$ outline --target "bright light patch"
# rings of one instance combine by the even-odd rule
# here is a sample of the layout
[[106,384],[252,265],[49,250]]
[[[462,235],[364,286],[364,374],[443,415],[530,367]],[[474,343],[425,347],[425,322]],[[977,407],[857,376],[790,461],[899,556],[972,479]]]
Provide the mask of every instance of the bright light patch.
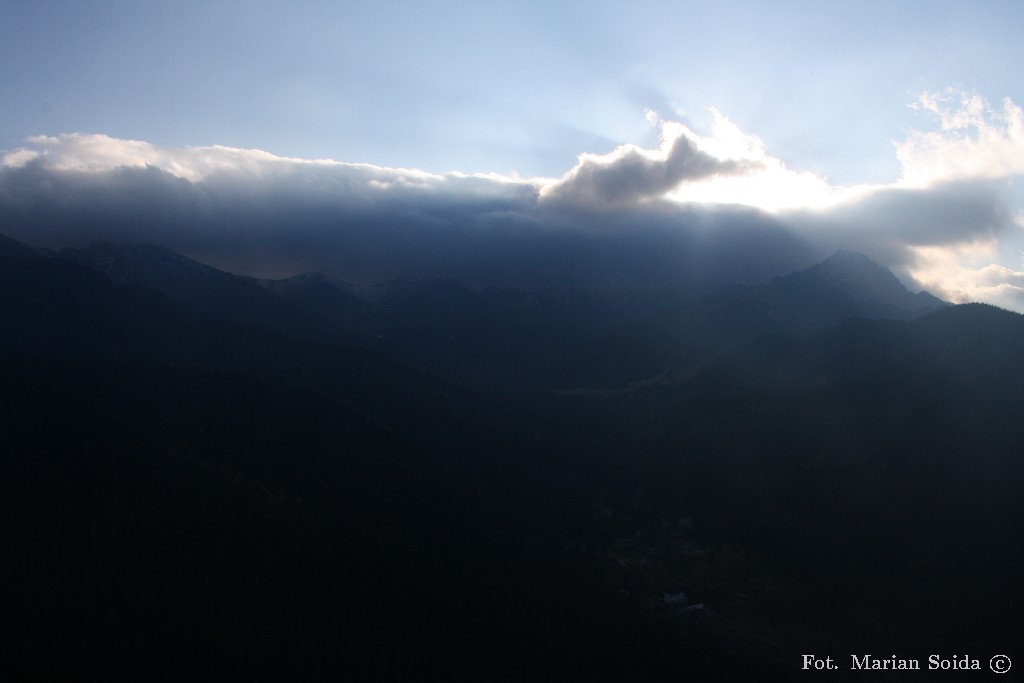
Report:
[[996,178],[1024,174],[1024,111],[1006,97],[999,108],[993,108],[980,96],[950,90],[940,94],[928,93],[921,95],[911,108],[931,114],[939,122],[939,129],[930,131],[911,131],[906,141],[896,145],[896,153],[903,167],[900,186],[922,187],[941,180],[974,177]]
[[713,116],[712,133],[711,137],[701,139],[701,148],[719,158],[726,159],[744,159],[764,161],[769,159],[762,141],[757,135],[746,134],[737,126],[721,113],[718,109],[711,106],[710,110]]
[[680,185],[667,194],[667,198],[682,203],[707,203],[745,205],[776,213],[789,209],[820,209],[859,197],[871,190],[871,186],[832,187],[827,179],[809,172],[799,172],[789,169],[783,161],[768,154],[761,139],[755,135],[747,134],[716,109],[711,108],[714,119],[711,136],[703,137],[692,135],[701,149],[719,159],[746,162],[753,170],[745,174],[724,176],[720,175]]
[[40,153],[38,151],[26,149],[19,149],[5,155],[0,163],[3,167],[14,168],[20,168],[40,157]]
[[668,195],[671,200],[686,203],[702,203],[733,204],[751,206],[770,212],[778,212],[795,209],[821,209],[851,200],[870,192],[871,186],[832,187],[825,178],[809,172],[798,172],[790,170],[780,160],[766,157],[761,161],[763,169],[744,176],[716,177],[680,186]]
[[920,285],[937,296],[955,303],[982,301],[1020,312],[1024,312],[1024,273],[991,262],[999,255],[998,244],[993,240],[959,245],[954,249],[939,247],[914,247],[916,262],[908,271]]

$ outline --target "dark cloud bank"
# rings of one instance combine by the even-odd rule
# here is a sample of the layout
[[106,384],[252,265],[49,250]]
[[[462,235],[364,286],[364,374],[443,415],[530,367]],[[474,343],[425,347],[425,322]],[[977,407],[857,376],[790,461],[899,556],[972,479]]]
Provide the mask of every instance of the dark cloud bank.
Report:
[[101,171],[69,170],[46,164],[46,156],[0,170],[0,232],[37,247],[83,246],[99,241],[159,244],[228,271],[264,277],[280,277],[316,270],[350,282],[373,283],[399,277],[449,277],[471,284],[537,288],[560,287],[649,288],[716,282],[758,283],[816,262],[838,248],[861,250],[895,268],[906,261],[909,244],[945,243],[998,230],[1008,220],[997,192],[984,184],[960,183],[933,191],[888,190],[835,210],[774,216],[745,207],[681,205],[656,199],[677,183],[714,174],[745,172],[736,163],[715,160],[680,137],[662,160],[627,151],[608,164],[585,160],[558,184],[542,193],[537,184],[457,175],[438,176],[367,166],[281,161],[244,169],[225,167],[193,182],[153,166],[120,167]]
[[316,270],[353,282],[377,282],[397,277],[451,277],[468,283],[532,287],[650,287],[683,285],[705,280],[756,281],[812,261],[816,251],[767,216],[745,209],[702,210],[663,204],[630,204],[597,213],[566,202],[541,200],[534,185],[463,177],[432,178],[421,183],[399,177],[378,181],[360,168],[291,170],[257,177],[221,172],[194,183],[153,167],[94,172],[54,170],[34,161],[19,168],[4,168],[0,179],[0,231],[32,245],[53,248],[103,241],[155,243],[231,271],[260,276],[282,276]]

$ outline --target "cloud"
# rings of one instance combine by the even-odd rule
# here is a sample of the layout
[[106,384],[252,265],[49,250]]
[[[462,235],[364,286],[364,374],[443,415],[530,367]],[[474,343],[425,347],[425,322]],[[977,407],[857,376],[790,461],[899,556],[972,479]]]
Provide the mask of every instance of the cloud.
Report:
[[1024,111],[1007,98],[995,109],[985,99],[977,95],[950,89],[942,93],[924,93],[912,107],[933,117],[939,124],[939,129],[930,131],[911,131],[906,140],[895,147],[902,166],[901,185],[919,187],[939,181],[961,178],[1003,178],[1024,173]]
[[931,247],[952,249],[981,240],[993,240],[1009,231],[1013,223],[1012,200],[1005,183],[988,179],[960,179],[938,182],[926,188],[911,188],[895,186],[877,187],[823,208],[789,210],[778,213],[779,219],[825,251],[854,247],[894,269],[915,262],[916,247]]
[[980,95],[949,89],[942,93],[923,93],[911,107],[929,117],[938,127],[928,131],[911,131],[905,140],[895,146],[903,170],[896,187],[930,197],[931,211],[914,213],[918,226],[906,252],[905,268],[907,275],[921,285],[952,301],[983,301],[1024,312],[1024,289],[1018,269],[1024,242],[1024,218],[1017,205],[1013,182],[1024,173],[1024,111],[1006,97],[994,108]]
[[544,187],[543,197],[548,201],[569,204],[594,210],[634,205],[654,199],[659,200],[682,183],[711,177],[741,175],[759,168],[759,162],[748,158],[731,158],[714,154],[706,149],[714,141],[706,141],[678,122],[659,121],[661,145],[657,150],[645,149],[632,144],[622,145],[606,155],[582,154],[577,165],[558,182]]
[[661,133],[656,150],[626,144],[605,155],[581,154],[577,166],[560,179],[526,179],[495,174],[429,173],[413,169],[280,157],[264,151],[213,147],[162,148],[147,142],[83,134],[35,137],[0,160],[0,232],[38,247],[80,246],[100,240],[157,243],[234,272],[275,278],[315,269],[352,282],[377,282],[396,277],[451,277],[468,283],[528,287],[661,287],[713,282],[757,282],[809,265],[839,248],[859,250],[891,267],[907,281],[954,300],[982,298],[1024,311],[1015,259],[1024,248],[1024,230],[1008,180],[1024,171],[1024,116],[1011,101],[993,109],[977,96],[924,95],[915,106],[935,124],[932,131],[912,131],[894,149],[904,169],[899,181],[889,184],[833,186],[826,177],[790,168],[757,137],[741,130],[716,110],[710,133],[703,137],[682,124],[648,114]]
[[777,222],[751,208],[710,211],[668,203],[606,211],[598,215],[575,206],[541,201],[540,192],[551,181],[510,178],[498,175],[437,174],[360,164],[280,158],[265,152],[217,147],[169,149],[133,141],[77,134],[30,140],[30,146],[5,156],[0,174],[0,231],[33,245],[56,248],[100,241],[153,242],[234,272],[275,278],[315,269],[353,282],[377,282],[396,277],[452,277],[468,283],[529,287],[593,287],[626,288],[677,286],[709,281],[752,281],[777,275],[814,257]]
[[[1005,274],[1012,272],[1024,243],[1024,222],[1017,217],[1018,199],[1011,182],[1024,172],[1024,112],[1008,98],[995,108],[978,95],[949,90],[943,93],[923,93],[912,106],[925,116],[930,129],[909,131],[906,139],[893,145],[902,170],[897,183],[833,186],[826,177],[790,169],[782,160],[770,155],[758,137],[741,132],[717,112],[715,128],[710,139],[728,145],[729,156],[757,162],[759,167],[743,175],[712,177],[681,185],[668,195],[677,201],[752,204],[772,213],[778,221],[822,253],[841,248],[859,250],[892,268],[909,284],[930,288],[953,300],[984,300],[1024,311],[1024,301],[1014,293],[1015,282]],[[989,244],[984,263],[976,245]],[[1002,278],[998,285],[985,281],[995,273]],[[705,146],[721,156],[727,153]]]
[[995,241],[980,241],[963,248],[957,252],[933,248],[923,248],[915,250],[914,277],[919,284],[942,298],[959,303],[974,301],[982,301],[1017,311],[1024,311],[1024,272],[991,263],[996,247]]

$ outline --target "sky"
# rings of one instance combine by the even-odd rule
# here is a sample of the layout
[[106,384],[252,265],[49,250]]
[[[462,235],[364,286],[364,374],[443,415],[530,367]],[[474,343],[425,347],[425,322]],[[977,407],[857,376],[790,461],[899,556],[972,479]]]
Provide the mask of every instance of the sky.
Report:
[[0,0],[0,232],[38,247],[78,246],[96,240],[153,241],[227,269],[262,276],[283,276],[313,269],[361,282],[404,276],[451,276],[479,285],[635,287],[673,285],[713,279],[756,282],[812,263],[839,248],[860,250],[894,270],[907,285],[955,301],[982,300],[1024,312],[1024,82],[1022,78],[1024,7],[1020,2],[925,2],[406,2],[64,2]]

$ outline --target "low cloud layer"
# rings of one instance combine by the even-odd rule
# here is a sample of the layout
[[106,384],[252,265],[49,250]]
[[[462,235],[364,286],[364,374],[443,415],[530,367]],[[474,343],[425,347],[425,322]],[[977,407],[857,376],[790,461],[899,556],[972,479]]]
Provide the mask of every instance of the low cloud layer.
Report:
[[[0,170],[0,233],[42,247],[82,246],[99,240],[157,243],[230,271],[275,278],[315,269],[352,282],[376,282],[396,277],[452,277],[468,283],[526,287],[659,287],[709,282],[758,282],[810,264],[839,248],[860,250],[894,268],[901,276],[953,299],[995,297],[1001,305],[1024,308],[1024,285],[1017,265],[996,263],[1022,231],[1008,179],[1024,171],[1024,116],[1010,101],[992,111],[978,97],[924,96],[918,106],[937,120],[938,130],[912,133],[895,148],[905,171],[898,184],[836,188],[817,175],[790,170],[755,137],[740,131],[717,112],[713,133],[703,138],[679,123],[661,120],[661,146],[652,150],[626,144],[605,155],[585,154],[562,179],[525,179],[491,175],[442,174],[331,161],[282,158],[262,151],[220,147],[160,148],[145,142],[82,134],[34,138],[4,157]],[[978,245],[985,244],[991,261],[982,263]]]
[[[261,151],[221,148],[160,149],[142,142],[76,134],[32,139],[29,146],[6,156],[0,178],[0,232],[33,245],[54,248],[100,241],[153,242],[234,272],[275,278],[315,269],[352,282],[376,282],[398,277],[452,277],[469,283],[527,287],[589,287],[630,288],[676,286],[712,281],[758,281],[813,262],[817,255],[769,216],[752,208],[709,209],[666,202],[637,203],[641,196],[656,199],[684,175],[705,172],[694,169],[733,168],[677,140],[668,148],[665,173],[627,163],[615,168],[621,179],[633,173],[628,194],[603,180],[585,189],[577,174],[562,180],[524,180],[493,175],[433,174],[359,164],[279,158]],[[553,189],[558,198],[540,197]],[[614,194],[602,200],[603,187]]]

